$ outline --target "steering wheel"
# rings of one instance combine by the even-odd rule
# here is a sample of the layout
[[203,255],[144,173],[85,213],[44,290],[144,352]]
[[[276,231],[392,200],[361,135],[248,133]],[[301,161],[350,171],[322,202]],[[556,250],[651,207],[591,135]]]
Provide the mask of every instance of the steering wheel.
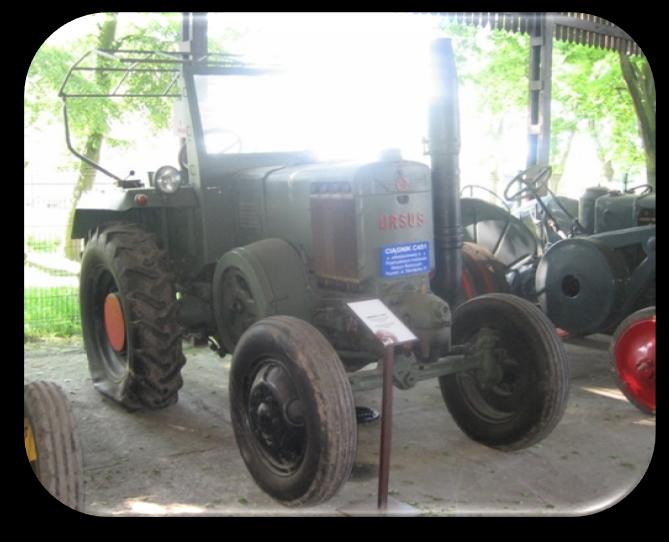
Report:
[[[535,198],[539,199],[539,191],[547,185],[552,173],[552,168],[549,166],[531,166],[531,167],[519,173],[507,184],[503,195],[506,201],[519,201],[521,197],[527,194],[532,194]],[[509,195],[509,190],[517,183],[523,185],[519,190],[511,195]]]
[[[232,130],[219,128],[215,128],[204,131],[205,146],[209,138],[209,145],[214,147],[217,150],[207,151],[212,154],[222,154],[230,151],[234,148],[236,153],[240,153],[242,149],[242,142],[240,136]],[[179,165],[184,169],[188,169],[188,165],[186,145],[185,141],[182,145],[178,155]]]
[[486,192],[491,195],[496,199],[501,202],[505,209],[510,212],[511,211],[510,207],[506,201],[496,193],[492,190],[482,185],[471,184],[463,187],[460,192],[460,196],[462,197],[467,189],[470,191],[470,197],[474,197],[473,196],[474,189],[481,190]]
[[215,128],[204,131],[205,146],[209,154],[221,154],[229,152],[234,148],[237,154],[242,151],[242,142],[240,136],[235,132],[231,130],[222,128]]
[[625,190],[625,193],[634,193],[638,190],[640,189],[644,189],[641,193],[640,195],[645,195],[650,194],[654,192],[654,188],[649,184],[642,184]]

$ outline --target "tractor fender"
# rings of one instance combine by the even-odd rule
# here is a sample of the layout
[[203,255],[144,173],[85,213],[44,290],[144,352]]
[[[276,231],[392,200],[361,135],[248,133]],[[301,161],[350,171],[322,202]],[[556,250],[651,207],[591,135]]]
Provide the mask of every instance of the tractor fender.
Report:
[[[313,306],[313,301],[309,290],[305,264],[298,250],[285,240],[276,238],[269,238],[236,248],[225,253],[218,261],[215,268],[213,280],[213,300],[214,312],[218,333],[226,349],[232,353],[240,331],[256,321],[272,315],[289,315],[305,320],[310,320]],[[244,322],[236,322],[234,313],[239,313]],[[234,276],[234,280],[230,280],[230,273]]]
[[99,224],[110,221],[127,220],[133,221],[137,214],[147,209],[180,208],[191,208],[198,207],[198,202],[193,188],[186,185],[173,194],[164,194],[151,187],[126,189],[111,187],[105,190],[99,190],[83,194],[75,211],[71,239],[85,238],[91,230],[95,229]]

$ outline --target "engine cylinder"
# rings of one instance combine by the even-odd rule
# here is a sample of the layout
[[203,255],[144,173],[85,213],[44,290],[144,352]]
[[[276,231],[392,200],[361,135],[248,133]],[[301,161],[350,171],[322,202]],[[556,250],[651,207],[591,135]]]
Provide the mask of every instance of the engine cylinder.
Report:
[[584,194],[579,201],[579,206],[578,219],[580,223],[584,228],[588,234],[593,234],[595,226],[595,203],[597,198],[608,193],[608,189],[601,187],[591,187],[586,189]]

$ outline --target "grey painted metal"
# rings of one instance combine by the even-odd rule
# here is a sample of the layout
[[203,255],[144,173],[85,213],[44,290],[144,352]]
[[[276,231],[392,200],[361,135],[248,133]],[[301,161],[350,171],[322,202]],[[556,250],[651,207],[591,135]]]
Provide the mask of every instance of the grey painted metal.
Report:
[[225,292],[224,279],[227,272],[232,270],[240,273],[247,285],[257,320],[276,314],[292,316],[309,321],[315,304],[314,292],[309,289],[304,264],[298,251],[286,240],[275,238],[267,238],[233,249],[222,256],[217,262],[213,279],[213,299],[214,313],[220,336],[227,350],[232,353],[235,343],[226,331],[226,320],[230,318],[224,305]]
[[540,261],[536,271],[536,289],[541,308],[557,326],[575,335],[586,335],[606,330],[618,318],[618,312],[626,299],[626,286],[630,276],[623,258],[621,254],[603,243],[590,237],[580,237],[561,241],[550,246]]
[[642,205],[654,211],[655,207],[655,194],[642,195],[626,193],[622,193],[615,191],[599,196],[594,203],[595,211],[594,232],[599,233],[632,227],[639,223],[639,212]]
[[550,18],[542,14],[538,14],[530,34],[529,89],[529,116],[527,166],[549,166],[551,115],[552,59],[552,50],[554,25]]
[[598,197],[607,194],[609,190],[603,187],[589,187],[579,200],[578,209],[578,218],[586,233],[593,234],[595,230],[595,203]]
[[182,32],[184,41],[190,42],[190,52],[193,59],[198,60],[207,56],[208,52],[208,22],[206,12],[185,12],[183,17]]
[[[400,389],[409,389],[420,381],[433,379],[437,377],[478,368],[481,362],[479,358],[468,357],[463,354],[454,354],[440,358],[436,362],[428,364],[416,364],[406,359],[402,355],[397,355],[394,364],[394,384]],[[382,386],[383,374],[382,365],[379,361],[375,369],[359,371],[349,375],[349,380],[354,392],[376,389]]]

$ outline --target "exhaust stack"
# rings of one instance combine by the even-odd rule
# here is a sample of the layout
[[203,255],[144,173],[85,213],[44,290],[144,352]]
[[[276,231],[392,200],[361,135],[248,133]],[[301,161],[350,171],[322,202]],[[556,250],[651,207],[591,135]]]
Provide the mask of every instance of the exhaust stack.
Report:
[[436,266],[432,287],[436,294],[453,306],[459,290],[462,266],[461,251],[463,244],[463,233],[461,221],[459,163],[460,140],[458,88],[454,57],[450,39],[443,38],[433,41],[431,52],[432,70],[436,90],[431,102],[429,124],[429,150],[431,158],[434,219],[435,262]]

